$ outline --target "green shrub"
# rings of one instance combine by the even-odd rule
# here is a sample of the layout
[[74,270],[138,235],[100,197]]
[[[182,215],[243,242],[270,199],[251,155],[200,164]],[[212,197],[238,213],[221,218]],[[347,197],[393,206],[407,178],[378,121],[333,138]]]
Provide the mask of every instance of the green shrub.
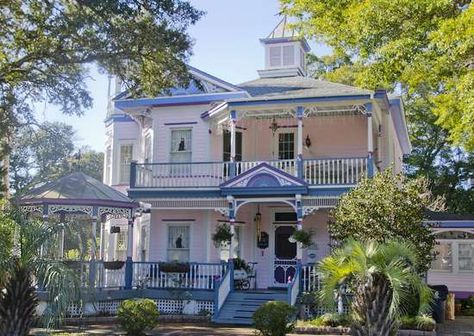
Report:
[[402,316],[400,319],[400,329],[418,330],[427,331],[431,331],[435,329],[436,325],[436,323],[434,319],[430,316],[423,314],[422,315],[414,316]]
[[469,309],[465,309],[461,311],[461,314],[465,316],[474,316],[474,308],[467,308]]
[[285,302],[281,301],[270,301],[261,306],[253,315],[254,325],[261,336],[283,336],[292,331],[295,326],[295,320],[296,308],[291,306]]
[[348,315],[347,314],[331,313],[327,313],[314,319],[310,321],[310,324],[316,326],[336,327],[341,326],[346,327],[350,326],[350,319]]
[[159,312],[154,301],[147,299],[135,299],[131,300],[125,300],[119,306],[117,314],[119,323],[123,329],[127,332],[128,335],[143,335],[143,332],[148,329],[153,329],[158,323]]

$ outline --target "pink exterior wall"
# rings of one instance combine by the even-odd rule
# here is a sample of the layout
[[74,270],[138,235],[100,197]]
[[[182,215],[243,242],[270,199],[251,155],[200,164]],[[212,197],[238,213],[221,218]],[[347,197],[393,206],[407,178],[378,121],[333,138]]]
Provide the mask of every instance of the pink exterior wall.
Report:
[[[167,222],[179,220],[190,223],[190,262],[219,262],[220,258],[219,251],[213,244],[211,236],[218,224],[219,219],[225,219],[221,215],[212,210],[153,210],[151,216],[149,261],[156,261],[167,260]],[[266,288],[273,285],[274,237],[274,225],[273,221],[275,212],[293,212],[292,208],[281,204],[261,205],[260,210],[262,217],[262,225],[261,230],[267,232],[270,237],[270,247],[264,250],[258,249],[256,245],[256,229],[253,219],[257,210],[257,204],[247,204],[240,208],[237,215],[237,226],[241,227],[240,247],[241,257],[247,261],[257,262],[257,283],[260,288]],[[320,210],[304,219],[303,228],[314,230],[314,239],[317,247],[316,252],[318,260],[329,254],[327,226],[328,215],[326,210]],[[303,262],[306,262],[306,251],[303,255]]]
[[[303,140],[308,134],[312,143],[311,147],[302,149],[304,158],[323,158],[367,156],[367,118],[363,116],[321,116],[305,118],[303,122]],[[297,122],[295,118],[287,119],[277,119],[278,126],[285,126],[278,129],[274,136],[270,128],[271,120],[259,120],[251,118],[237,121],[238,131],[243,133],[243,161],[270,160],[278,158],[278,133],[294,132],[295,136],[295,156],[297,143]],[[222,151],[223,147],[222,140],[223,136],[221,132],[214,131],[211,137],[211,160],[216,161],[222,160]]]

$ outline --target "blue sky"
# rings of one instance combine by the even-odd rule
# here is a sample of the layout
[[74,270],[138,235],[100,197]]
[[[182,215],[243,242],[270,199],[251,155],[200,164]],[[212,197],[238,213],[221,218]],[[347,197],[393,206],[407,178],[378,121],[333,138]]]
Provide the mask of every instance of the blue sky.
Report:
[[[266,37],[279,21],[279,0],[190,0],[195,7],[207,12],[197,24],[188,31],[195,41],[193,49],[193,55],[190,60],[190,64],[202,70],[232,83],[237,84],[257,77],[256,70],[263,68],[263,49],[258,38]],[[90,77],[87,84],[94,100],[94,106],[81,117],[74,117],[62,115],[55,106],[45,105],[37,106],[37,112],[41,120],[58,120],[72,125],[77,131],[76,138],[78,145],[87,145],[96,150],[103,151],[104,133],[104,126],[103,121],[105,116],[107,100],[107,76],[99,73],[92,67]],[[312,43],[313,51],[318,54],[327,53],[327,49],[322,46],[315,47]]]

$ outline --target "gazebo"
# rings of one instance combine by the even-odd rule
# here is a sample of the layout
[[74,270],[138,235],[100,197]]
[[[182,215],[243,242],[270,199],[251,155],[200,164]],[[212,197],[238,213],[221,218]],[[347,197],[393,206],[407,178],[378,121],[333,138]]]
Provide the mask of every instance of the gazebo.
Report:
[[128,232],[127,256],[125,267],[125,288],[132,288],[132,260],[133,230],[135,211],[139,206],[139,204],[118,191],[81,172],[75,172],[40,186],[31,190],[17,201],[20,208],[27,216],[40,215],[46,223],[53,217],[59,218],[62,223],[68,217],[72,218],[80,216],[87,218],[91,221],[92,229],[92,241],[90,254],[89,277],[89,285],[94,285],[96,277],[96,254],[97,250],[96,241],[97,223],[100,223],[99,260],[103,261],[104,222],[109,218],[127,218],[129,227]]

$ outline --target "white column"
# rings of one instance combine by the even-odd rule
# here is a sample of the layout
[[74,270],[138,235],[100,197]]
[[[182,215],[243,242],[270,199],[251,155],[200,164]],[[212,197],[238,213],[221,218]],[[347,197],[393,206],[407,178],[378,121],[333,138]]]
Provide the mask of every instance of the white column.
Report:
[[[296,203],[297,225],[297,230],[300,231],[303,229],[302,225],[303,220],[302,211],[301,196],[302,195],[299,194],[295,195]],[[302,244],[299,242],[297,242],[297,260],[300,264],[301,263],[302,257]]]
[[65,235],[65,230],[64,223],[61,223],[62,227],[61,232],[60,251],[60,259],[64,259],[64,253]]
[[368,140],[367,138],[368,150],[369,156],[372,156],[373,152],[373,130],[372,117],[372,113],[370,112],[368,112],[367,116],[367,120],[368,124],[367,126],[368,134],[367,133]]
[[297,129],[297,154],[300,160],[302,158],[303,152],[303,112],[302,107],[298,107],[297,118],[297,124],[298,128]]
[[236,150],[236,111],[231,111],[231,117],[230,130],[231,134],[230,139],[231,150],[230,155],[230,160],[231,162],[235,162]]
[[104,227],[105,225],[101,220],[100,225],[100,237],[99,254],[99,259],[103,261],[104,257],[104,237],[105,231],[104,233],[105,228]]
[[96,242],[97,223],[97,217],[95,216],[93,217],[92,218],[92,235],[91,254],[91,260],[95,260],[96,258],[97,243]]
[[127,248],[127,259],[132,259],[133,253],[133,238],[134,222],[134,218],[130,218],[128,222],[128,230],[127,235],[128,233]]
[[230,223],[230,231],[232,235],[232,236],[229,248],[229,259],[234,259],[235,243],[235,218],[231,218],[229,219]]

